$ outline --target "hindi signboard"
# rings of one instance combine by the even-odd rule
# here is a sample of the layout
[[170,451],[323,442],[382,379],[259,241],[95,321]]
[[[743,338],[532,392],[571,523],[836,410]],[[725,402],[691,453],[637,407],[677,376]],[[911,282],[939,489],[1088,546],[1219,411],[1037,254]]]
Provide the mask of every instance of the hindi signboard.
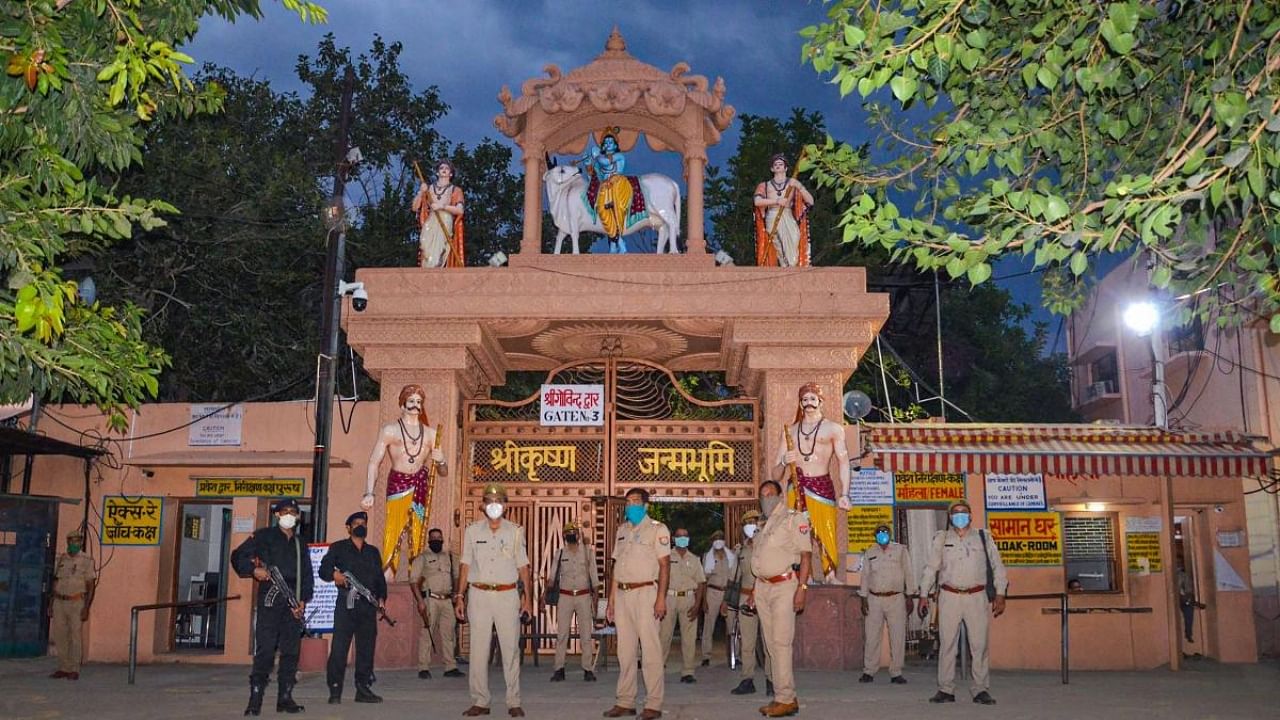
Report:
[[158,496],[127,497],[123,496],[104,496],[103,521],[101,531],[101,544],[119,546],[145,546],[158,545],[161,539],[163,498]]
[[1163,571],[1163,567],[1159,532],[1126,532],[1125,537],[1129,572],[1143,574]]
[[985,480],[986,510],[991,511],[1020,511],[1045,510],[1047,506],[1043,474],[987,474]]
[[338,593],[337,587],[334,583],[322,581],[319,575],[320,564],[330,545],[317,543],[308,545],[309,557],[314,583],[313,596],[305,611],[305,627],[308,632],[321,633],[333,632],[334,627],[334,611]]
[[587,385],[545,384],[540,387],[540,426],[604,426],[604,386],[599,384]]
[[920,472],[899,471],[894,473],[894,500],[897,505],[948,505],[953,502],[966,499],[966,473]]
[[894,514],[894,508],[890,505],[853,505],[847,513],[847,553],[862,553],[871,545],[875,543],[875,529],[881,524],[887,524],[892,530]]
[[849,496],[851,504],[855,506],[873,506],[892,505],[894,501],[893,480],[891,473],[875,468],[860,468],[855,472],[851,473]]
[[190,420],[188,446],[241,446],[241,434],[244,409],[243,405],[195,404],[190,406]]
[[1000,512],[988,516],[987,521],[988,528],[1005,565],[1011,567],[1055,566],[1063,564],[1063,531],[1060,514],[1056,512]]
[[225,477],[195,477],[196,497],[302,497],[305,483],[303,478]]

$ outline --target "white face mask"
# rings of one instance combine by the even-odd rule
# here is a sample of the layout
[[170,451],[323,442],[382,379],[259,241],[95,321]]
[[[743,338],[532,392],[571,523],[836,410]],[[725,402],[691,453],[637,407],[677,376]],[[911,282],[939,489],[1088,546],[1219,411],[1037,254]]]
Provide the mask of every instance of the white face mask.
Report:
[[757,531],[758,527],[755,523],[750,523],[743,526],[743,531],[746,538],[751,539]]
[[485,506],[485,513],[490,520],[498,520],[502,515],[504,508],[502,503],[493,502],[495,503],[490,503]]
[[295,527],[298,521],[298,516],[291,514],[283,514],[279,516],[278,523],[281,528],[287,529],[291,529]]
[[725,545],[725,541],[721,540],[715,540],[712,545],[714,549],[719,550],[724,549]]

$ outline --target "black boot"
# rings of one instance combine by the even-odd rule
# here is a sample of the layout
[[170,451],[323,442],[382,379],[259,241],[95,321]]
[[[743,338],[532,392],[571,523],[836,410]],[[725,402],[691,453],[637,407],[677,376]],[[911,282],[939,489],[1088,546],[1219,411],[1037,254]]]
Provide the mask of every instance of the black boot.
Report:
[[565,671],[562,667],[554,671],[550,679],[551,682],[560,682],[565,680]]
[[357,684],[355,698],[355,702],[360,703],[381,703],[383,698],[373,693],[371,689],[368,685]]
[[277,713],[285,713],[294,714],[304,712],[305,708],[294,701],[291,694],[294,684],[280,684],[278,691],[278,698],[276,707]]
[[329,688],[329,693],[328,704],[334,705],[341,704],[341,698],[343,690],[343,685],[331,685]]
[[753,679],[748,678],[741,681],[738,686],[731,690],[731,694],[739,695],[750,694],[757,692]]
[[260,716],[261,710],[264,697],[264,687],[261,685],[251,684],[249,701],[244,713],[245,716]]

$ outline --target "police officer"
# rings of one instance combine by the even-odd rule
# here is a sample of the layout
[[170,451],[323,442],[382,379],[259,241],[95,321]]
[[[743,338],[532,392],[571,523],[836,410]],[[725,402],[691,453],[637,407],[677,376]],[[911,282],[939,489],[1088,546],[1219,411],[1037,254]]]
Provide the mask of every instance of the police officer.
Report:
[[706,579],[700,558],[696,554],[689,552],[690,536],[686,528],[677,528],[673,534],[674,551],[669,556],[670,571],[667,598],[668,613],[662,621],[661,632],[664,670],[677,622],[680,626],[682,657],[681,683],[691,684],[697,682],[694,676],[697,648],[697,618],[701,615],[706,591]]
[[[741,682],[730,693],[737,695],[752,694],[756,692],[754,682],[757,660],[757,648],[760,635],[759,619],[754,607],[747,606],[755,591],[755,577],[750,568],[754,551],[754,537],[759,530],[760,512],[753,509],[744,513],[743,518],[744,541],[737,552],[737,563],[734,576],[740,587],[740,597],[738,608],[725,607],[726,611],[733,613],[734,623],[727,623],[731,629],[735,625],[741,639],[740,650],[741,668],[740,672]],[[772,670],[770,658],[765,652],[765,672],[767,693],[773,695]]]
[[[295,499],[284,499],[275,503],[276,526],[258,529],[231,554],[231,565],[242,578],[251,576],[259,582],[257,595],[254,658],[250,677],[251,693],[244,715],[259,715],[267,682],[278,650],[279,657],[277,712],[298,713],[305,709],[293,700],[291,693],[295,684],[306,603],[312,599],[313,579],[308,551],[296,531],[301,512]],[[276,567],[299,604],[293,608],[271,582],[269,570]]]
[[636,714],[638,650],[643,663],[642,669],[646,691],[645,705],[638,720],[655,720],[661,717],[665,685],[660,625],[667,612],[667,592],[670,570],[669,562],[671,535],[666,525],[647,516],[649,492],[640,488],[633,488],[626,494],[625,521],[618,528],[612,557],[613,565],[606,615],[608,622],[616,623],[619,669],[615,705],[603,713],[604,717],[614,718]]
[[553,564],[559,590],[557,604],[557,642],[552,683],[565,680],[565,667],[571,627],[576,618],[579,640],[582,651],[581,662],[586,683],[597,681],[594,673],[595,661],[591,634],[594,628],[596,589],[600,586],[594,555],[590,546],[581,541],[580,527],[573,520],[565,523],[563,530],[564,545]]
[[410,566],[410,583],[416,597],[418,613],[424,618],[424,625],[419,633],[418,678],[431,679],[430,665],[433,648],[438,648],[445,667],[444,677],[464,677],[464,673],[458,669],[455,653],[455,635],[457,623],[452,600],[454,587],[458,574],[456,556],[444,550],[444,534],[439,528],[432,528],[428,534],[427,551],[414,558]]
[[726,585],[735,575],[737,567],[737,557],[733,550],[727,548],[723,531],[717,530],[711,536],[712,546],[703,557],[703,569],[707,579],[706,592],[703,615],[701,647],[703,667],[709,666],[715,629],[719,617],[723,615],[726,619],[726,638],[732,636],[736,614],[728,614],[721,611]]
[[762,516],[766,518],[764,527],[756,534],[750,567],[756,578],[755,591],[748,604],[758,612],[767,652],[771,660],[775,694],[773,702],[759,708],[762,715],[773,717],[795,715],[799,710],[793,671],[793,647],[796,614],[804,610],[811,566],[812,545],[809,520],[806,514],[781,505],[781,487],[776,481],[766,481],[760,488]]
[[502,658],[508,713],[511,717],[523,717],[520,693],[520,651],[518,645],[521,619],[532,616],[530,565],[523,527],[502,518],[508,496],[502,485],[492,484],[485,488],[483,498],[485,519],[478,520],[465,528],[458,583],[454,597],[457,619],[463,622],[469,618],[471,662],[470,689],[472,704],[462,715],[470,717],[490,714],[490,697],[487,672],[490,656],[492,634],[496,628]]
[[[938,691],[929,701],[935,703],[954,702],[955,672],[960,623],[965,623],[970,648],[975,703],[990,705],[997,703],[989,693],[989,662],[988,653],[989,621],[992,614],[997,617],[1004,612],[1008,580],[999,552],[989,533],[971,528],[971,509],[966,501],[957,501],[949,509],[949,529],[937,532],[932,541],[928,560],[919,588],[938,602],[939,640]],[[987,573],[988,562],[991,568],[994,585],[992,600],[988,600]],[[927,613],[927,602],[921,601],[921,615]]]
[[[382,559],[378,548],[366,542],[368,514],[360,511],[350,515],[345,522],[350,537],[331,544],[320,565],[319,574],[321,579],[334,583],[339,591],[335,599],[334,629],[327,666],[327,682],[329,689],[329,704],[340,704],[351,641],[355,639],[355,661],[356,703],[380,703],[383,698],[373,693],[371,686],[374,681],[373,668],[377,634],[377,609],[386,607],[387,585],[382,570]],[[377,606],[356,595],[351,586],[352,579],[366,587],[378,602]]]
[[904,545],[891,541],[890,526],[881,523],[875,530],[876,543],[863,554],[862,581],[859,591],[862,613],[865,618],[864,633],[864,670],[858,682],[871,683],[880,666],[882,629],[887,625],[890,645],[890,683],[905,684],[906,680],[902,675],[904,662],[907,618],[913,610],[914,598],[919,596],[908,550]]
[[50,635],[58,652],[57,668],[49,677],[78,680],[82,657],[82,625],[88,618],[96,583],[93,564],[90,558],[82,552],[84,536],[78,528],[66,534],[66,553],[58,556],[55,567],[52,597],[48,610],[51,621]]

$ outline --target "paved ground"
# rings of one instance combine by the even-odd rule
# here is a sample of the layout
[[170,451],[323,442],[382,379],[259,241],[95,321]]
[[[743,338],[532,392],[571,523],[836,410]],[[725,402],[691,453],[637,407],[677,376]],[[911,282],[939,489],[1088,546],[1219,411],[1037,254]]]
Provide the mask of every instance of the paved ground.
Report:
[[[908,686],[889,686],[883,671],[874,684],[858,685],[854,674],[801,671],[798,677],[803,718],[953,718],[1075,720],[1086,718],[1280,718],[1280,668],[1275,664],[1224,666],[1202,661],[1177,674],[1165,671],[1073,673],[1070,686],[1062,686],[1057,673],[995,672],[992,691],[1000,704],[991,708],[974,705],[962,689],[955,705],[933,706],[925,701],[935,690],[929,666],[907,668]],[[246,698],[246,667],[170,665],[139,667],[137,684],[129,688],[124,666],[90,665],[77,683],[44,677],[54,668],[52,659],[0,661],[0,718],[24,719],[89,718],[96,720],[136,720],[142,718],[224,719],[240,717]],[[381,672],[376,690],[387,699],[382,705],[355,705],[348,697],[342,706],[327,706],[323,677],[314,673],[303,676],[294,696],[308,708],[304,718],[357,718],[364,720],[399,718],[455,718],[469,705],[466,679],[418,680],[412,671]],[[595,719],[612,704],[616,664],[594,684],[582,683],[580,672],[570,672],[566,683],[549,684],[550,666],[524,666],[524,706],[530,718]],[[737,679],[727,668],[700,668],[697,685],[681,685],[675,675],[668,675],[665,719],[760,718],[755,709],[766,701],[762,695],[739,697],[728,694]],[[495,671],[490,678],[496,701],[503,697],[501,674]],[[275,717],[273,686],[269,691],[264,717]],[[507,717],[500,703],[494,706],[494,718]]]

